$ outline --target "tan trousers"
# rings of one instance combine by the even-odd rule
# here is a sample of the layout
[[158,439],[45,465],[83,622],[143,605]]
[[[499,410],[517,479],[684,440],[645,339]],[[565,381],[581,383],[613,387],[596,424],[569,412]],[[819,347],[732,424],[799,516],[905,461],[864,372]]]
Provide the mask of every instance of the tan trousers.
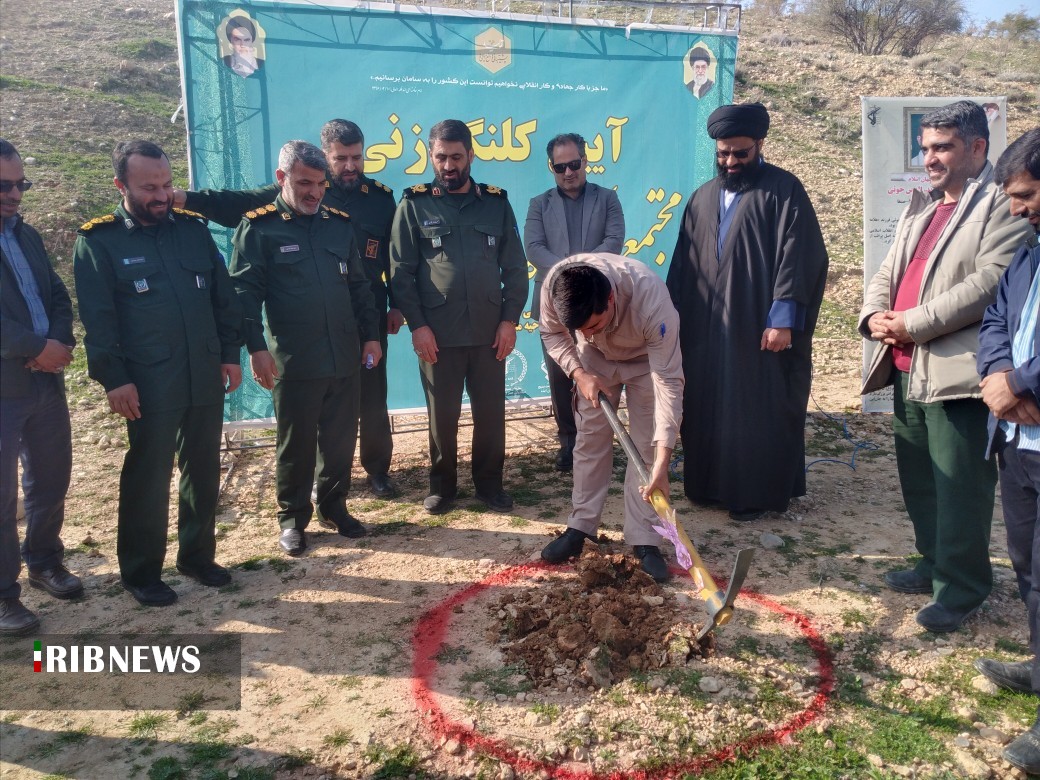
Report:
[[[596,534],[613,473],[613,432],[603,411],[576,393],[576,413],[577,437],[573,457],[572,511],[567,525],[592,535]],[[653,464],[653,451],[651,440],[653,433],[654,394],[649,362],[614,364],[605,360],[597,350],[581,350],[582,363],[588,369],[608,378],[612,382],[606,394],[616,409],[624,388],[628,406],[629,432],[645,463]],[[651,527],[659,521],[651,505],[643,500],[639,491],[640,481],[638,470],[628,463],[625,482],[625,541],[632,546],[650,545],[662,546],[663,539]]]

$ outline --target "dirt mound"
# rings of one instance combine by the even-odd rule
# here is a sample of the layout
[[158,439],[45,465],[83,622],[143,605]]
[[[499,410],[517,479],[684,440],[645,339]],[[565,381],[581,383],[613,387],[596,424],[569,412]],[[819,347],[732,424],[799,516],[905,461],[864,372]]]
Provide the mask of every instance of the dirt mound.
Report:
[[674,595],[643,572],[634,558],[588,549],[577,563],[576,576],[556,575],[549,577],[541,588],[522,593],[506,593],[491,607],[498,620],[497,640],[507,660],[524,667],[534,687],[554,687],[573,680],[587,686],[606,688],[635,672],[686,665],[693,657],[709,658],[714,652],[714,636],[710,634],[701,643],[695,638],[700,627],[683,619],[683,610]]

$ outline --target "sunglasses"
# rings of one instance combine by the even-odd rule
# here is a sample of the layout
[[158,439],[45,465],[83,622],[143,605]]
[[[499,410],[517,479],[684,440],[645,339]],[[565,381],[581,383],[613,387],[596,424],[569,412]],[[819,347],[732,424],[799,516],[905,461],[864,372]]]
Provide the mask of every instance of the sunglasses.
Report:
[[717,150],[716,155],[717,159],[725,159],[732,157],[738,160],[743,160],[748,158],[752,151],[756,149],[757,145],[753,145],[744,149],[738,150],[723,151]]
[[563,163],[551,164],[552,170],[557,174],[563,174],[568,169],[575,172],[582,168],[583,164],[581,159],[576,159],[571,161]]
[[5,180],[0,180],[0,193],[9,193],[14,188],[16,188],[23,193],[31,188],[33,184],[32,182],[23,178],[19,181]]

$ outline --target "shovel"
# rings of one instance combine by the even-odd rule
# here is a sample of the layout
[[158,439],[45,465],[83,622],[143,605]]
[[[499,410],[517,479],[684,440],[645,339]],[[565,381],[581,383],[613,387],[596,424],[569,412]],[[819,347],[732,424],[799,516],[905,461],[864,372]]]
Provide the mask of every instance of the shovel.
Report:
[[[705,602],[709,620],[695,637],[700,641],[717,626],[725,625],[732,618],[734,601],[748,573],[754,553],[753,547],[739,550],[726,592],[719,589],[692,542],[677,519],[675,511],[662,491],[654,490],[651,494],[651,503],[656,513],[664,522],[664,526],[653,526],[655,530],[675,547],[677,561],[688,570],[697,588],[697,596]],[[605,394],[600,391],[599,401],[615,434],[623,447],[629,460],[637,468],[642,484],[650,484],[650,474],[634,443]]]

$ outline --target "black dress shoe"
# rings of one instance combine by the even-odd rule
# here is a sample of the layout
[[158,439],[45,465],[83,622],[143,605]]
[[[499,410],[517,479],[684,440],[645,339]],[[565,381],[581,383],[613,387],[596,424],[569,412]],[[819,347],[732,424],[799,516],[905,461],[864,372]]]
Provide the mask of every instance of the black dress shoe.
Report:
[[83,586],[80,578],[72,574],[61,564],[55,567],[35,572],[29,571],[28,576],[28,581],[31,586],[44,590],[55,598],[62,599],[70,599],[80,597],[83,593]]
[[1015,663],[1003,663],[992,659],[980,658],[974,661],[974,668],[990,681],[1002,688],[1017,692],[1030,694],[1034,693],[1032,686],[1032,672],[1034,661],[1027,661]]
[[937,602],[930,602],[918,612],[915,618],[920,626],[933,633],[950,633],[956,630],[970,617],[977,611],[978,607],[967,610],[957,610],[948,608]]
[[368,476],[369,492],[376,497],[381,498],[389,498],[395,496],[397,492],[387,474],[373,474]]
[[41,625],[38,617],[24,606],[18,598],[2,598],[0,602],[0,636],[21,636],[35,631]]
[[671,577],[668,567],[657,546],[636,546],[633,548],[636,558],[641,561],[641,568],[657,582],[662,583],[668,581]]
[[438,515],[446,513],[453,508],[456,496],[455,494],[445,495],[432,494],[426,497],[423,502],[423,506],[426,512],[432,515]]
[[349,538],[359,538],[367,536],[368,532],[364,525],[349,513],[345,513],[343,516],[333,518],[336,529],[339,535]]
[[593,536],[574,528],[567,528],[562,534],[544,547],[541,553],[541,558],[549,563],[555,564],[562,563],[573,557],[580,556],[585,542],[587,540],[597,543]]
[[210,587],[220,587],[229,584],[232,579],[230,572],[225,568],[213,562],[209,562],[200,566],[194,566],[178,563],[176,567],[179,572],[197,581],[201,584]]
[[1003,751],[1002,757],[1014,766],[1030,775],[1040,774],[1040,719],[1031,728],[1016,739]]
[[491,494],[478,491],[475,494],[476,499],[487,505],[492,511],[499,513],[507,513],[511,511],[514,505],[512,497],[506,492],[500,490],[495,493]]
[[294,528],[288,528],[281,531],[279,541],[279,545],[288,555],[296,557],[302,555],[306,549],[307,545],[305,532],[303,530]]
[[160,581],[144,586],[136,586],[121,580],[122,585],[142,606],[164,606],[172,604],[177,600],[177,593],[165,583]]
[[564,472],[571,472],[573,468],[573,447],[561,446],[556,455],[555,460],[555,467],[557,471]]
[[884,579],[887,586],[894,591],[911,594],[933,594],[933,585],[931,579],[923,577],[914,570],[903,570],[885,573]]

